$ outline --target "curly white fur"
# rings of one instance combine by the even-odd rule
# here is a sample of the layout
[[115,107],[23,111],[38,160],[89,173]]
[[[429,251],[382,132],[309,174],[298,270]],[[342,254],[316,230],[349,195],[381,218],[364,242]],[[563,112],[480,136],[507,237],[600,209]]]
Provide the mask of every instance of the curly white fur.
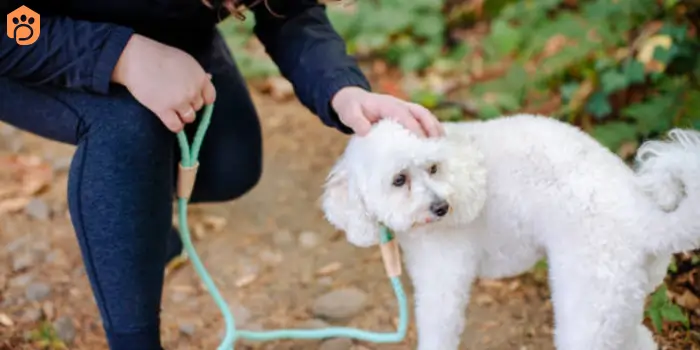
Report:
[[[366,137],[353,137],[329,176],[322,199],[326,219],[345,233],[350,243],[365,247],[378,243],[378,224],[385,224],[395,232],[403,250],[407,269],[415,288],[418,350],[458,350],[471,285],[476,278],[503,278],[526,272],[542,257],[548,257],[555,318],[555,344],[559,350],[656,350],[651,334],[642,324],[645,297],[661,283],[673,252],[700,247],[700,148],[700,133],[688,130],[672,130],[669,141],[649,141],[639,148],[636,171],[579,129],[546,117],[519,115],[482,122],[444,123],[448,134],[444,139],[420,139],[390,120],[378,123]],[[434,208],[449,203],[450,210],[443,216]]]

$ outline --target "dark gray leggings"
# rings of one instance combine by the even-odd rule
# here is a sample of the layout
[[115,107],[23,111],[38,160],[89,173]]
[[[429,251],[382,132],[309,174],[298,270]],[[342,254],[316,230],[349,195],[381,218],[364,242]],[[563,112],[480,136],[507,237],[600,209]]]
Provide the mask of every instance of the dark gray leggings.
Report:
[[[50,88],[31,87],[0,77],[0,120],[49,139],[78,145],[70,169],[68,187],[68,201],[71,217],[78,239],[87,273],[101,314],[111,350],[160,350],[159,322],[164,266],[167,256],[166,244],[171,227],[172,206],[175,172],[179,154],[175,137],[153,114],[142,106],[124,88],[116,88],[107,96]],[[252,188],[260,179],[262,146],[259,121],[245,84],[225,46],[218,39],[212,50],[200,61],[211,74],[218,93],[212,122],[202,146],[199,173],[192,198],[193,202],[227,201],[237,198]],[[187,132],[192,136],[197,125],[188,125]]]

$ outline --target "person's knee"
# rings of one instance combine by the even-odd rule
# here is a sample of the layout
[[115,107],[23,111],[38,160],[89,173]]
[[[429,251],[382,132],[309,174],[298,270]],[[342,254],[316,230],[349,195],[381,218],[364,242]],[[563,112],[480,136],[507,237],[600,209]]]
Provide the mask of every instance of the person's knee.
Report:
[[123,153],[131,153],[138,152],[151,155],[172,150],[174,136],[153,113],[129,95],[123,94],[117,94],[92,105],[88,113],[98,114],[90,118],[90,122],[84,133],[87,138],[97,138],[102,142],[116,144],[120,147],[116,152]]
[[260,181],[262,174],[262,158],[260,152],[257,152],[248,150],[245,155],[239,155],[239,159],[230,159],[233,157],[222,154],[221,161],[214,164],[209,164],[208,168],[199,175],[193,191],[192,202],[215,202],[230,201],[239,198],[254,188]]

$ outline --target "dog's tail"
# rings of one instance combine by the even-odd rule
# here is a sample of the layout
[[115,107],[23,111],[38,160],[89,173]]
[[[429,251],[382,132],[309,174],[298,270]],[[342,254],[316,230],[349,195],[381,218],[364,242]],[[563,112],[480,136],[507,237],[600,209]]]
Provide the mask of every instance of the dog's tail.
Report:
[[678,252],[694,249],[700,246],[700,132],[694,130],[680,129],[673,129],[668,134],[668,140],[660,140],[648,141],[642,144],[637,153],[636,160],[636,173],[639,187],[650,197],[658,208],[660,215],[652,215],[652,220],[661,220],[652,226],[661,228],[661,232],[648,239],[647,245],[651,251]]

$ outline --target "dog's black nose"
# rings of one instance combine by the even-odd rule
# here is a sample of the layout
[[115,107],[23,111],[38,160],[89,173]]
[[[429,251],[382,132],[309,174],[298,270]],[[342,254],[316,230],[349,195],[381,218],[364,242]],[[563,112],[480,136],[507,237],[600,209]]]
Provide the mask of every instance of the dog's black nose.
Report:
[[449,209],[449,205],[446,201],[442,200],[441,201],[433,202],[430,206],[430,211],[434,214],[439,217],[441,217],[447,214]]

